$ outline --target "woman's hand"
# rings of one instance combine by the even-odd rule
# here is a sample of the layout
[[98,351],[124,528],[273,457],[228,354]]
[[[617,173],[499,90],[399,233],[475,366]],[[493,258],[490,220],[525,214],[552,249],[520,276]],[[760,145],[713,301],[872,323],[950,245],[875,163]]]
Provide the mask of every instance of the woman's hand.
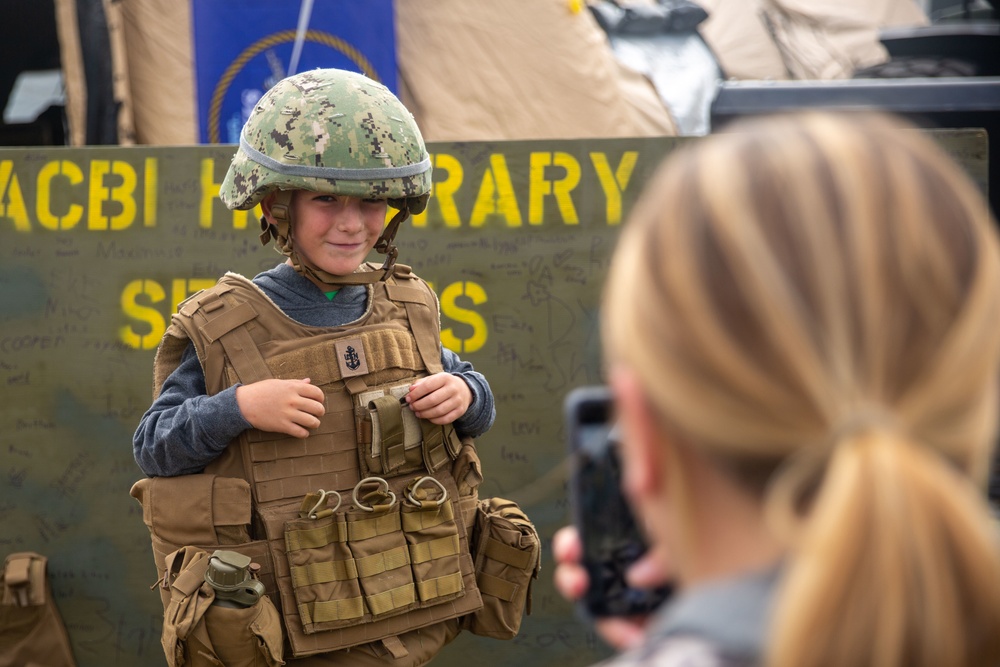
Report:
[[[582,545],[576,527],[567,526],[558,530],[553,537],[553,552],[556,563],[554,582],[557,589],[565,598],[574,602],[583,597],[589,585],[588,573],[582,564]],[[638,644],[644,637],[648,616],[635,617],[605,617],[595,620],[595,628],[604,641],[614,648],[622,650]],[[648,553],[628,569],[627,576],[629,585],[638,588],[654,588],[668,583],[669,577],[658,562]]]

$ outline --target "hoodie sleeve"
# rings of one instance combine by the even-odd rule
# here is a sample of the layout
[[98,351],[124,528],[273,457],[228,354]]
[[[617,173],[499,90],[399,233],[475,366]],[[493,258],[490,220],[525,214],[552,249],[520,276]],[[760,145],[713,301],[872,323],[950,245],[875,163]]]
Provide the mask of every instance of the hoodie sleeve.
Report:
[[142,417],[133,438],[134,459],[147,476],[174,476],[201,472],[205,466],[220,455],[231,441],[251,426],[243,417],[236,402],[236,385],[212,396],[206,394],[205,377],[192,344],[185,351],[180,364],[166,380],[158,397]]

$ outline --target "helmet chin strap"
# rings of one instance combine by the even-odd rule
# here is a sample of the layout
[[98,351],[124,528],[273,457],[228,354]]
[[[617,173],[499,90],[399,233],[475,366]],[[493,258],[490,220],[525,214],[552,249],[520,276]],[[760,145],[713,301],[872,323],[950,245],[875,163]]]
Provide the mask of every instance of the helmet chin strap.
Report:
[[378,252],[387,255],[381,269],[374,271],[357,271],[351,274],[343,275],[332,274],[302,262],[295,250],[292,235],[292,224],[291,203],[294,191],[278,189],[270,208],[275,224],[271,224],[264,215],[260,220],[262,230],[260,237],[262,245],[266,245],[273,239],[278,250],[289,258],[294,269],[319,287],[322,291],[332,291],[346,285],[358,285],[371,284],[387,279],[395,265],[399,250],[392,242],[401,224],[409,215],[409,205],[405,200],[386,226],[373,248]]

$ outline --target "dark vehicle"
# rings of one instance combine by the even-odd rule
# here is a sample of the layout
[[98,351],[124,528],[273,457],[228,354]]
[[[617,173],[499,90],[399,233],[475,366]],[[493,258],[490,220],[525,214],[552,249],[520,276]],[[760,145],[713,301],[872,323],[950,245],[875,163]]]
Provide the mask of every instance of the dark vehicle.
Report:
[[[987,135],[989,165],[1000,165],[1000,43],[1000,19],[994,2],[965,0],[961,3],[931,2],[930,13],[933,23],[924,27],[884,29],[880,34],[880,40],[890,55],[888,62],[856,72],[851,80],[813,81],[739,81],[722,83],[711,108],[712,131],[723,129],[728,122],[743,116],[804,108],[880,109],[903,115],[921,127],[949,129],[982,128]],[[988,197],[995,216],[1000,214],[1000,169],[989,169]]]

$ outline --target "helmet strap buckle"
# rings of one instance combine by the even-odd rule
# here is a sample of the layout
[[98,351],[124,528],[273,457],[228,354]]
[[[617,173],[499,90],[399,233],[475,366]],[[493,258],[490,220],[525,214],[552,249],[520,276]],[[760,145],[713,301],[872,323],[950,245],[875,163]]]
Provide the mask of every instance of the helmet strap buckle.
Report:
[[260,221],[261,232],[259,238],[262,246],[267,246],[276,236],[276,230],[268,221],[266,217],[262,215]]
[[388,249],[385,251],[386,257],[380,270],[384,271],[381,280],[386,280],[392,272],[398,256],[398,248],[394,245],[389,245]]

